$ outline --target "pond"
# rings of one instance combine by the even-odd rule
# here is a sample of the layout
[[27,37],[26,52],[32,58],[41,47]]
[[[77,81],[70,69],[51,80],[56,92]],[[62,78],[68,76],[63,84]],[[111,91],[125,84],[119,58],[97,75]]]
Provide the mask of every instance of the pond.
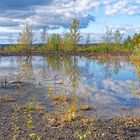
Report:
[[[33,101],[41,103],[46,109],[46,111],[52,111],[56,108],[49,99],[49,90],[53,89],[56,95],[63,94],[70,96],[75,96],[79,100],[78,104],[83,105],[87,104],[95,108],[93,110],[85,112],[89,115],[107,116],[120,115],[129,115],[140,116],[140,95],[133,94],[131,86],[133,82],[137,86],[139,86],[139,78],[137,72],[135,72],[135,67],[130,60],[120,58],[112,59],[93,59],[84,57],[74,56],[49,56],[45,57],[41,56],[12,56],[10,57],[0,57],[0,83],[1,81],[0,90],[0,96],[10,95],[15,99],[17,104],[24,104]],[[9,104],[0,103],[0,108],[7,108]],[[9,84],[14,82],[12,81],[21,81],[26,84]]]

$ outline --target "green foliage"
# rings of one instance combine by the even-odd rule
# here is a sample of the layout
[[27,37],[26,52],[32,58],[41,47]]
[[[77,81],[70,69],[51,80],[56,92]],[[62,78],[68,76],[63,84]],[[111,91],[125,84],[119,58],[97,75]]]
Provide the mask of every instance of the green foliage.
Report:
[[[70,31],[65,33],[64,36],[58,35],[60,34],[55,34],[55,33],[51,35],[48,34],[46,28],[44,27],[41,32],[40,36],[42,45],[33,45],[33,37],[34,39],[33,32],[33,27],[31,24],[27,23],[25,23],[25,24],[22,31],[19,35],[19,42],[17,45],[13,45],[4,49],[0,50],[2,51],[21,52],[26,52],[30,53],[34,51],[39,52],[52,51],[75,52],[75,51],[82,52],[90,52],[90,53],[94,52],[98,53],[99,52],[105,53],[112,52],[134,52],[137,57],[140,53],[140,34],[136,34],[132,37],[128,36],[124,41],[122,44],[122,41],[123,37],[119,30],[114,31],[111,29],[107,28],[103,38],[104,39],[104,43],[97,44],[95,45],[86,46],[82,48],[78,44],[82,36],[81,37],[80,28],[80,22],[78,19],[74,19],[70,27]],[[90,41],[90,35],[88,34],[86,39],[86,43],[89,45]]]
[[59,51],[60,46],[61,42],[61,38],[59,34],[52,34],[52,36],[50,38],[49,42],[47,46],[48,50]]
[[61,51],[73,51],[74,49],[74,47],[73,42],[72,42],[70,33],[65,33],[64,37],[61,43]]
[[134,51],[133,52],[135,57],[140,58],[140,34],[135,34],[134,39],[133,37],[134,47]]
[[134,82],[132,82],[131,85],[131,91],[135,91],[135,89],[136,87]]
[[124,40],[124,45],[126,50],[133,51],[134,47],[133,39],[129,36]]
[[87,138],[89,134],[90,135],[93,133],[91,131],[87,131],[83,134],[82,135],[77,132],[76,134],[79,139],[82,140]]
[[[28,134],[27,134],[29,139],[32,139],[41,140],[41,138],[40,134],[37,134],[34,129],[35,129],[33,116],[32,114],[33,110],[37,110],[40,108],[38,108],[39,106],[37,104],[33,103],[28,103],[30,104],[26,104],[28,105],[23,107],[21,105],[21,107],[17,105],[13,106],[13,115],[12,113],[13,121],[14,121],[13,124],[13,135],[12,140],[17,140],[20,135],[19,136],[20,132],[21,128],[20,129],[19,122],[20,120],[25,121],[25,124],[24,124],[26,127]],[[22,111],[23,115],[21,118],[20,114]]]
[[78,46],[78,42],[79,42],[81,38],[80,27],[79,28],[80,21],[76,19],[74,19],[71,25],[70,29],[70,33],[69,34],[70,40],[72,43],[72,45],[74,49],[75,52]]
[[135,34],[133,38],[133,41],[135,46],[140,45],[140,32],[139,34]]
[[16,52],[25,52],[26,48],[25,45],[21,44],[20,44],[13,46],[5,47],[5,51]]
[[17,112],[18,108],[19,107],[15,105],[15,106],[12,107],[14,108],[12,109],[17,110],[12,113],[13,125],[13,135],[12,140],[17,140],[18,137],[20,132],[20,127],[18,125],[18,117],[19,119]]
[[117,52],[127,52],[127,51],[124,46],[120,44],[121,45],[110,43],[112,44],[102,43],[101,44],[95,45],[90,45],[89,47],[79,48],[78,47],[77,51],[82,52],[98,53],[102,53]]

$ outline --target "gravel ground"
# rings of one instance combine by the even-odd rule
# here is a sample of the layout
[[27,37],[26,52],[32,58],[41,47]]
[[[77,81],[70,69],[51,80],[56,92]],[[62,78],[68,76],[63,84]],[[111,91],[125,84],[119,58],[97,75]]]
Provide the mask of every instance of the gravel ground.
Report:
[[2,110],[0,112],[0,140],[33,140],[40,140],[38,139],[45,140],[76,140],[80,139],[91,140],[140,140],[140,119],[136,118],[126,117],[114,117],[110,119],[97,119],[86,117],[88,116],[79,115],[74,119],[70,121],[63,121],[62,117],[63,113],[62,112],[48,113],[42,110],[35,110],[29,111],[22,109],[24,110],[13,110],[11,109],[6,111]]
[[[96,118],[92,116],[88,117],[86,113],[82,113],[79,111],[72,109],[76,113],[70,112],[62,108],[61,110],[54,110],[54,107],[58,102],[67,102],[67,97],[66,99],[64,95],[58,98],[52,98],[52,101],[55,102],[54,106],[52,106],[52,102],[49,107],[48,102],[45,98],[44,94],[44,90],[38,88],[40,94],[39,95],[38,102],[43,98],[46,102],[47,106],[39,105],[25,106],[26,102],[35,94],[37,89],[32,89],[32,91],[36,91],[31,94],[27,92],[19,94],[15,94],[14,90],[12,91],[10,86],[6,96],[1,87],[0,108],[0,140],[140,140],[140,117],[135,118],[131,116],[119,117],[101,118]],[[88,106],[84,109],[86,111],[88,108]],[[25,85],[25,89],[29,88]],[[59,104],[57,104],[58,109],[59,108]],[[19,103],[21,103],[19,108]]]

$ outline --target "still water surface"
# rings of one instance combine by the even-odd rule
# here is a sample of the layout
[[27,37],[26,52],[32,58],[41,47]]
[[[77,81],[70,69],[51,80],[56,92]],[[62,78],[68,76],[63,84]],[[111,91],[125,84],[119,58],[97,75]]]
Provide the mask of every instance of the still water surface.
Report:
[[[96,108],[96,110],[89,112],[91,114],[109,115],[126,115],[124,114],[140,116],[140,97],[131,91],[131,85],[133,81],[137,86],[139,79],[137,72],[134,71],[135,67],[131,62],[123,59],[107,60],[92,60],[85,57],[66,57],[50,56],[46,57],[38,56],[26,57],[17,56],[15,57],[0,57],[0,78],[1,84],[5,79],[9,82],[19,80],[24,82],[28,84],[23,86],[17,87],[6,85],[6,87],[0,86],[0,97],[7,94],[15,97],[17,102],[23,104],[27,101],[31,100],[36,100],[46,106],[47,110],[54,110],[51,104],[48,100],[48,88],[52,88],[55,89],[56,94],[66,94],[69,96],[74,94],[80,101],[80,104],[88,104]],[[4,107],[4,105],[0,105],[0,107]]]

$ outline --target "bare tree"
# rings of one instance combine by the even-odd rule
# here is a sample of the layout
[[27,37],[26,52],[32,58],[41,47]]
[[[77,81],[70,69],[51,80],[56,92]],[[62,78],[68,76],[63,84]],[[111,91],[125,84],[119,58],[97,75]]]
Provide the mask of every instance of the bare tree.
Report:
[[45,47],[46,43],[47,44],[49,38],[48,35],[47,31],[45,27],[43,27],[41,33],[41,41]]
[[110,29],[109,29],[108,25],[105,33],[104,38],[105,43],[112,43],[113,41],[113,31]]
[[32,51],[33,41],[33,25],[28,22],[27,21],[24,25],[24,27],[22,31],[19,35],[19,40],[20,44],[25,45],[26,52],[31,52]]
[[13,35],[11,34],[9,34],[9,41],[10,45],[13,45]]
[[121,44],[122,40],[122,35],[119,30],[116,30],[114,33],[114,43],[119,44]]
[[91,42],[91,37],[89,33],[88,33],[86,37],[86,45],[89,45]]

